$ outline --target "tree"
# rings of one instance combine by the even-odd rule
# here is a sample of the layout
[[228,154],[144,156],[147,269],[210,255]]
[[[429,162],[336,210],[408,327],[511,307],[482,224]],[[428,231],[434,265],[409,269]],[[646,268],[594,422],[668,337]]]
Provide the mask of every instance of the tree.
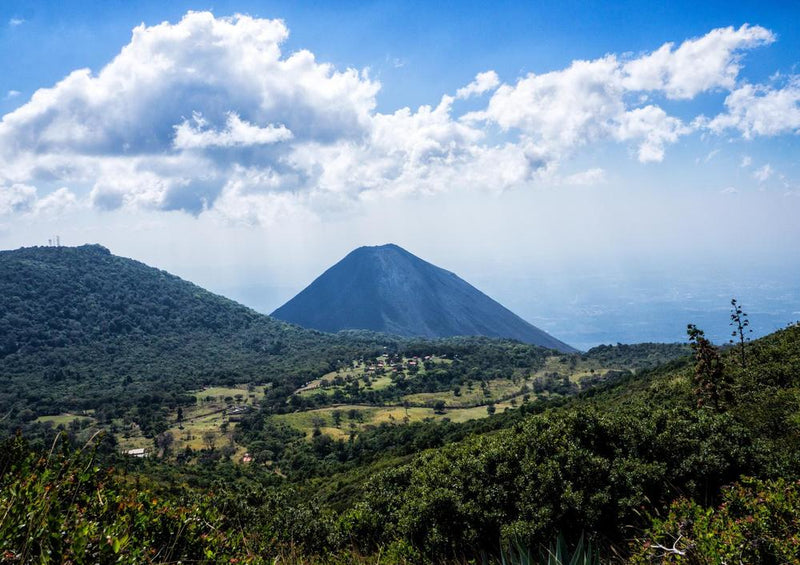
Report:
[[444,400],[437,400],[434,404],[433,408],[435,413],[438,414],[444,414],[445,412],[445,408],[446,404]]
[[213,431],[208,430],[203,432],[202,436],[203,442],[206,448],[206,449],[210,450],[214,449],[215,445],[215,435]]
[[730,400],[730,384],[726,377],[723,362],[717,350],[705,336],[703,331],[698,328],[693,324],[688,324],[687,330],[691,347],[695,354],[695,368],[694,381],[698,407],[710,406],[717,411],[721,411]]
[[159,434],[154,438],[154,442],[157,448],[161,449],[165,456],[169,453],[170,448],[174,442],[174,437],[171,432],[167,431]]
[[[743,310],[740,305],[734,297],[731,301],[732,310],[730,317],[731,321],[729,325],[735,328],[730,335],[734,338],[738,338],[742,368],[746,368],[746,361],[745,342],[749,341],[749,337],[745,339],[745,333],[752,333],[752,329],[749,328],[750,324],[747,314]],[[729,343],[733,344],[735,340],[731,339]]]

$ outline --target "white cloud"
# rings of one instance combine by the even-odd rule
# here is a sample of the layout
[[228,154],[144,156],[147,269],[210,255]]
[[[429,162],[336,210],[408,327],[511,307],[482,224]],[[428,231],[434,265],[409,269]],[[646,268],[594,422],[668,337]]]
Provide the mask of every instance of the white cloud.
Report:
[[713,131],[720,133],[727,129],[739,129],[747,140],[757,136],[772,136],[782,134],[800,134],[800,77],[792,77],[784,87],[775,89],[769,86],[745,84],[729,94],[724,102],[728,112],[719,115],[709,122],[708,127]]
[[8,91],[5,97],[6,100],[10,100],[19,96],[21,93],[20,91],[14,90],[13,89]]
[[465,87],[458,89],[456,94],[456,98],[465,99],[475,95],[481,95],[488,91],[496,89],[500,82],[498,75],[495,71],[488,71],[486,72],[479,73],[471,83]]
[[543,149],[545,153],[556,155],[571,148],[588,143],[602,137],[612,128],[615,118],[624,112],[617,59],[610,56],[596,61],[575,61],[567,69],[538,75],[530,74],[518,81],[514,86],[503,84],[493,94],[486,110],[470,114],[464,118],[471,121],[486,120],[497,124],[504,130],[518,129],[528,136],[532,142]]
[[249,124],[282,124],[298,138],[327,140],[361,135],[368,126],[378,85],[356,70],[337,71],[329,65],[317,63],[310,51],[299,51],[282,59],[279,45],[289,35],[285,25],[277,20],[261,20],[243,16],[216,19],[209,13],[188,13],[179,23],[135,28],[131,42],[96,76],[86,69],[74,71],[54,87],[37,91],[26,105],[5,116],[0,127],[0,143],[8,148],[10,136],[16,136],[18,149],[41,153],[73,151],[88,154],[147,154],[172,148],[176,127],[195,112],[200,112],[210,127],[225,128],[232,112]]
[[0,186],[0,216],[15,214],[59,214],[77,205],[77,198],[68,188],[63,187],[39,199],[35,187],[23,184],[14,184],[9,186]]
[[762,167],[756,170],[753,174],[753,178],[762,183],[769,179],[772,175],[774,171],[773,170],[770,164],[767,164]]
[[620,124],[615,136],[622,140],[640,140],[638,151],[638,158],[640,162],[660,162],[664,159],[665,144],[676,142],[680,136],[690,133],[692,129],[682,123],[679,119],[668,116],[664,110],[657,106],[649,105],[642,108],[637,108],[625,113],[619,118]]
[[10,19],[8,23],[10,27],[17,27],[25,23],[27,21],[24,19],[15,17]]
[[626,89],[634,91],[658,90],[664,92],[669,99],[690,99],[702,92],[717,88],[731,89],[735,86],[740,68],[741,51],[772,43],[776,39],[774,34],[765,28],[746,24],[737,29],[730,27],[716,29],[701,37],[685,41],[675,50],[673,43],[667,43],[654,52],[628,62],[623,67],[623,83]]
[[741,168],[747,168],[751,166],[752,164],[752,158],[748,155],[744,155],[741,160],[740,165]]
[[33,207],[33,212],[37,214],[41,214],[58,215],[78,205],[78,201],[75,194],[65,187],[61,187],[50,194],[36,201]]
[[[280,47],[289,34],[284,22],[238,15],[228,18],[190,12],[178,23],[135,28],[131,40],[111,62],[95,74],[86,68],[74,71],[52,87],[37,90],[29,101],[0,120],[0,186],[71,186],[38,200],[18,191],[5,198],[4,210],[56,210],[85,203],[101,210],[131,207],[205,214],[247,224],[270,221],[287,214],[333,213],[365,201],[386,197],[463,190],[501,191],[558,180],[559,165],[590,144],[629,143],[642,163],[664,160],[667,147],[711,121],[683,121],[657,104],[659,95],[683,100],[710,89],[735,88],[743,51],[775,40],[769,31],[756,26],[719,29],[675,47],[671,43],[634,59],[608,55],[600,59],[572,62],[567,68],[521,77],[513,84],[504,84],[493,70],[477,74],[473,81],[435,105],[384,113],[375,111],[379,84],[364,71],[335,69],[304,49],[284,56]],[[594,184],[604,181],[604,170],[590,165],[586,171],[565,177],[566,184]],[[453,102],[491,92],[476,110],[459,116]]]
[[683,124],[680,119],[668,116],[664,110],[654,105],[630,109],[625,100],[624,74],[619,62],[613,55],[594,61],[576,61],[567,69],[539,75],[532,74],[518,81],[515,86],[501,85],[492,97],[486,110],[470,114],[465,118],[472,121],[485,120],[496,123],[505,130],[517,129],[522,131],[548,160],[556,160],[581,146],[598,141],[613,139],[638,143],[638,157],[641,162],[659,161],[663,159],[665,145],[676,142],[680,136],[690,133],[692,128]]
[[178,149],[200,149],[212,147],[243,147],[255,145],[263,145],[286,141],[292,138],[292,133],[282,125],[278,126],[271,125],[260,127],[241,120],[237,114],[229,112],[227,117],[225,130],[219,131],[207,128],[208,124],[199,112],[195,112],[191,122],[187,119],[175,128],[174,147]]
[[566,69],[538,75],[531,74],[519,80],[515,86],[501,85],[493,95],[486,110],[473,113],[467,119],[492,121],[505,130],[518,129],[530,135],[543,152],[555,158],[576,147],[599,140],[611,138],[638,143],[638,158],[643,162],[663,160],[665,144],[674,143],[693,129],[652,103],[643,107],[631,107],[627,97],[639,92],[638,101],[643,105],[647,100],[646,91],[659,91],[669,98],[689,99],[702,92],[716,88],[733,88],[739,72],[741,51],[769,43],[775,39],[771,32],[762,27],[745,25],[737,29],[731,27],[714,30],[700,38],[686,41],[675,50],[670,42],[654,52],[622,63],[614,54],[591,61],[575,61]]

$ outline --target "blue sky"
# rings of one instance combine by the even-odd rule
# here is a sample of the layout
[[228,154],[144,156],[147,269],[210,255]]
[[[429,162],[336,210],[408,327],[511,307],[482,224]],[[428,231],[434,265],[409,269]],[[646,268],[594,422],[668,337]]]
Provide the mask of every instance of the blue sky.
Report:
[[80,66],[98,69],[107,63],[129,39],[132,28],[141,23],[177,22],[188,10],[210,10],[219,15],[245,13],[260,17],[285,19],[292,32],[287,49],[308,48],[321,59],[342,67],[371,68],[378,72],[385,87],[379,97],[383,110],[435,103],[444,91],[471,80],[478,69],[491,68],[508,80],[530,71],[540,72],[562,68],[573,60],[598,57],[602,54],[645,51],[667,42],[698,36],[718,27],[754,22],[776,32],[781,41],[748,62],[746,75],[761,81],[779,69],[788,72],[798,63],[800,6],[793,2],[665,2],[661,3],[564,1],[560,2],[276,2],[220,1],[204,3],[181,1],[167,2],[22,2],[6,1],[0,4],[1,21],[24,20],[26,26],[6,26],[0,33],[0,79],[4,91],[17,90],[30,94],[37,88],[52,84]]
[[44,243],[57,232],[68,245],[95,241],[269,312],[355,246],[392,242],[459,274],[533,323],[582,348],[603,342],[681,339],[686,322],[704,322],[716,340],[725,339],[729,296],[736,295],[754,311],[753,327],[762,334],[800,318],[798,242],[800,238],[800,137],[800,6],[792,2],[548,3],[516,2],[208,2],[3,2],[0,13],[0,249]]

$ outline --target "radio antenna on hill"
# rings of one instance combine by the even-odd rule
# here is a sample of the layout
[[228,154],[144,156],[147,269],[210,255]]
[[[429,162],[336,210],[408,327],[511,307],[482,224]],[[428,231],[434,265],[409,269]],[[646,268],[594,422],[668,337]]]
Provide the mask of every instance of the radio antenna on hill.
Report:
[[57,235],[56,238],[56,247],[60,247],[60,236]]

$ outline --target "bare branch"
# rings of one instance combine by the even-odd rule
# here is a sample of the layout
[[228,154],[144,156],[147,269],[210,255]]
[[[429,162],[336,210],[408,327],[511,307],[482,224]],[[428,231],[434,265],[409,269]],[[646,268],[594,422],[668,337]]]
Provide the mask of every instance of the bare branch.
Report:
[[682,537],[680,533],[671,548],[662,545],[657,543],[654,543],[650,546],[654,549],[659,549],[664,552],[661,557],[671,554],[685,556],[687,551],[678,549],[677,546],[678,543]]

